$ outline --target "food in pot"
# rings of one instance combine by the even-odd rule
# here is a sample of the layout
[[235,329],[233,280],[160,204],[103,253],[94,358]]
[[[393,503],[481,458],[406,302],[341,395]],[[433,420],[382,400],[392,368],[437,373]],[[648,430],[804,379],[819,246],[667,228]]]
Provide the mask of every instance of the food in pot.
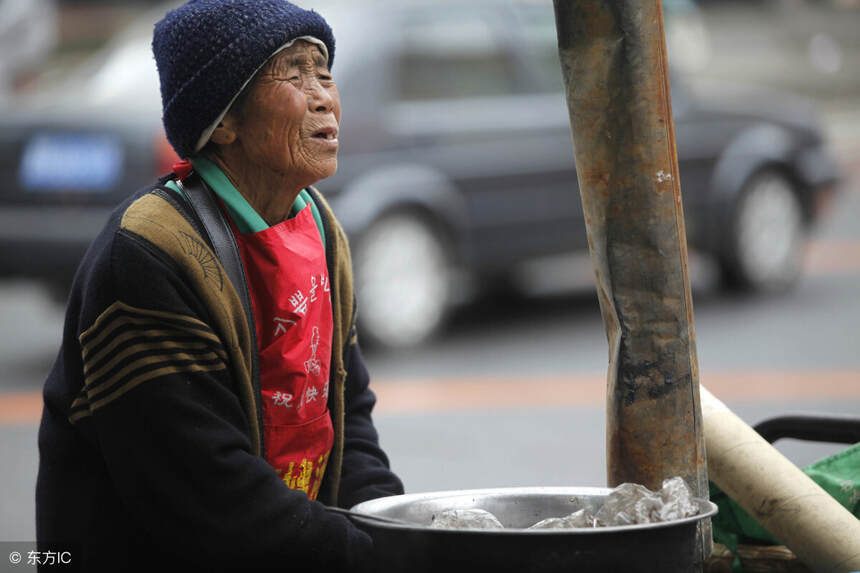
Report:
[[[654,492],[639,484],[628,483],[622,484],[611,491],[600,508],[593,514],[584,507],[564,517],[553,517],[542,520],[527,529],[556,529],[589,528],[666,522],[693,516],[698,513],[698,506],[694,503],[690,489],[681,477],[674,477],[663,481],[661,491]],[[431,527],[436,528],[463,529],[500,529],[504,527],[493,514],[485,510],[475,509],[448,509],[433,517]]]
[[615,488],[607,497],[602,508],[595,515],[603,525],[612,526],[665,522],[692,516],[698,514],[698,507],[692,500],[691,490],[680,476],[664,480],[660,492],[653,492],[642,485],[629,483],[622,484]]
[[434,516],[430,526],[434,528],[467,529],[503,529],[502,525],[492,513],[481,509],[451,509],[442,511],[440,514]]
[[599,527],[598,519],[586,510],[582,509],[567,516],[559,518],[555,517],[542,520],[527,529],[558,529]]

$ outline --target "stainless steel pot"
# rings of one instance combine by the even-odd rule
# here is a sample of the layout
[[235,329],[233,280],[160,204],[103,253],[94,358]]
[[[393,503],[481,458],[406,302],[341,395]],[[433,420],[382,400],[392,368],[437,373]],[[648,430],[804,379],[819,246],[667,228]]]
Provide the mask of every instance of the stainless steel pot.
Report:
[[[373,537],[380,572],[492,571],[531,572],[654,572],[663,573],[701,571],[701,563],[696,563],[696,523],[717,513],[716,505],[707,500],[695,499],[701,511],[696,516],[666,523],[586,529],[548,530],[526,530],[529,526],[545,518],[565,516],[581,508],[597,511],[611,490],[604,488],[580,487],[533,487],[450,491],[410,494],[377,499],[356,505],[351,511],[408,521],[409,525],[383,523],[367,518],[355,517],[356,524]],[[495,514],[506,528],[502,530],[458,530],[434,529],[429,526],[435,514],[450,508],[480,508]]]

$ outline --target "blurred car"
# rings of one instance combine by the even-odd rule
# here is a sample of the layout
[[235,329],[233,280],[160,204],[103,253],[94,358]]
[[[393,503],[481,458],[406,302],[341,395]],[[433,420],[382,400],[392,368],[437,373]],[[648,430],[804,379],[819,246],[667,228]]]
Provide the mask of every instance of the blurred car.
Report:
[[[559,63],[551,2],[528,0],[506,2],[458,1],[308,2],[331,22],[339,43],[334,71],[343,100],[339,172],[320,184],[352,240],[363,337],[381,345],[397,348],[417,344],[437,332],[462,292],[463,276],[482,286],[502,283],[518,264],[539,257],[587,249]],[[128,31],[100,58],[75,75],[66,96],[4,118],[0,136],[0,269],[54,279],[67,276],[115,202],[169,168],[174,158],[160,130],[157,78],[149,51],[152,18]],[[784,95],[746,88],[711,88],[702,94],[677,73],[672,78],[672,97],[688,238],[693,247],[716,258],[728,286],[773,292],[789,287],[798,277],[804,238],[839,175],[810,104]]]
[[177,159],[166,139],[160,121],[161,109],[157,74],[149,45],[153,23],[163,9],[149,14],[114,38],[105,48],[60,78],[39,85],[0,113],[0,265],[1,276],[25,275],[44,279],[60,296],[64,296],[80,259],[116,204],[136,189],[169,171]]

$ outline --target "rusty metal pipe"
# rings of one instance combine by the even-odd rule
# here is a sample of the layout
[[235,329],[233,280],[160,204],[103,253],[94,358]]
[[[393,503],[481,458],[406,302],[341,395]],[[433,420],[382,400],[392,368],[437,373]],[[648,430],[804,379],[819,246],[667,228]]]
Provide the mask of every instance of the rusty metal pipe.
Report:
[[[607,474],[610,487],[628,481],[659,489],[662,479],[680,474],[700,498],[709,495],[700,403],[693,314],[689,282],[686,241],[675,144],[661,0],[554,0],[558,40],[575,151],[576,167],[601,310],[609,342],[609,368],[607,384]],[[707,524],[701,533],[702,557],[710,555],[711,532]]]

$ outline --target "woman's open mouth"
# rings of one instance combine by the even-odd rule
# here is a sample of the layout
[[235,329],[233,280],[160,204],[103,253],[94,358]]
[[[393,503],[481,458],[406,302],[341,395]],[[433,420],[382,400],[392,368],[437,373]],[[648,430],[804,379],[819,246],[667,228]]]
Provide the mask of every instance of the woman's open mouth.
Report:
[[327,127],[329,128],[324,128],[313,133],[312,138],[317,140],[331,144],[332,143],[336,144],[338,132],[337,128],[333,127]]

